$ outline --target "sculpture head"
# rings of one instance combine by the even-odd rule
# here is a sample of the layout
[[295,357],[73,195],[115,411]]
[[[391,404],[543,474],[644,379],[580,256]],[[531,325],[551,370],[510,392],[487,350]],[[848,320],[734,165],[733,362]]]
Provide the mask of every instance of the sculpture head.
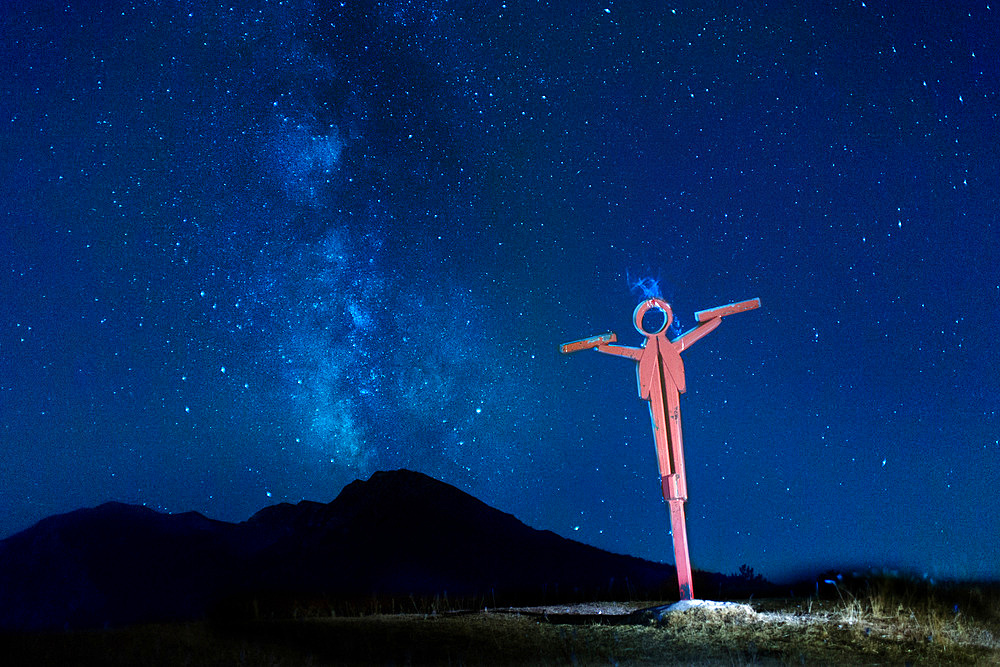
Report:
[[[669,304],[661,298],[650,298],[640,303],[636,308],[633,316],[634,326],[638,332],[647,337],[657,336],[669,328],[673,320],[672,310]],[[644,316],[652,309],[657,309],[663,312],[664,317],[662,325],[656,331],[648,331],[644,329],[642,325]]]

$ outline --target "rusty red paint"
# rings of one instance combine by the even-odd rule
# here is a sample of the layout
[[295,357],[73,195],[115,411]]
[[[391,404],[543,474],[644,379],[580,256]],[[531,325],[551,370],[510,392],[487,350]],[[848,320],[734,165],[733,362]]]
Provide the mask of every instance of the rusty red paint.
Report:
[[[652,298],[639,303],[633,314],[634,327],[647,339],[641,348],[611,344],[617,341],[614,332],[567,343],[559,348],[565,354],[585,349],[594,349],[599,352],[628,358],[636,362],[637,382],[640,397],[649,402],[649,406],[663,496],[668,505],[680,596],[681,600],[693,598],[693,585],[687,537],[684,505],[688,498],[684,462],[679,403],[679,395],[687,390],[681,353],[720,325],[722,317],[760,307],[758,298],[696,312],[698,325],[671,341],[666,335],[674,318],[670,305],[662,299]],[[664,321],[656,332],[647,332],[642,327],[642,317],[653,308],[663,311]]]
[[566,354],[585,349],[590,349],[602,344],[613,343],[617,340],[615,332],[604,334],[566,343],[560,346],[560,351],[564,354]]

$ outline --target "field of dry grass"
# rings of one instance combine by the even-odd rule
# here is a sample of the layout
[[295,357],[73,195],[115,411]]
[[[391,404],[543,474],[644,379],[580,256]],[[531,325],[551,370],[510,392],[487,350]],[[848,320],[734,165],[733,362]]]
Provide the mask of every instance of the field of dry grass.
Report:
[[400,601],[394,612],[344,616],[310,607],[285,617],[222,619],[197,623],[153,625],[108,631],[0,636],[0,650],[17,664],[181,665],[512,664],[554,665],[661,664],[1000,664],[1000,596],[996,587],[933,587],[912,582],[887,579],[837,587],[832,598],[766,599],[662,614],[641,611],[655,603],[613,602],[492,609],[459,610],[444,601]]

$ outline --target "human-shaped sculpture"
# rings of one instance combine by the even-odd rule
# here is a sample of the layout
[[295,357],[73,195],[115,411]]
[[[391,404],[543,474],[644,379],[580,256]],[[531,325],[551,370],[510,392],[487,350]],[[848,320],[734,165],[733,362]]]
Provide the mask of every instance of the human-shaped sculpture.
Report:
[[[663,496],[669,507],[674,551],[681,600],[693,599],[693,586],[687,538],[684,505],[688,498],[684,462],[679,404],[679,395],[686,391],[684,368],[680,353],[719,326],[722,317],[760,307],[759,298],[697,312],[695,316],[698,323],[695,327],[671,341],[666,334],[674,318],[670,305],[660,298],[652,298],[638,304],[633,315],[634,327],[647,339],[642,347],[637,348],[613,344],[618,339],[613,332],[564,344],[559,349],[565,354],[592,348],[600,352],[628,358],[635,361],[639,394],[649,404]],[[643,318],[653,308],[663,312],[662,326],[650,333],[643,328]]]

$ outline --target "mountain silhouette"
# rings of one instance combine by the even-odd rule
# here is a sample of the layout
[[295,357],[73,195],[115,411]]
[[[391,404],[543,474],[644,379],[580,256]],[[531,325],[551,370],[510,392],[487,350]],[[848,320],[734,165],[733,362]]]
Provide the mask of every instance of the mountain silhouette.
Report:
[[456,488],[415,471],[376,472],[369,480],[352,482],[329,504],[308,501],[267,507],[239,524],[211,520],[197,513],[163,514],[144,507],[113,503],[50,517],[0,543],[0,628],[11,630],[110,627],[142,622],[199,618],[236,601],[271,595],[291,599],[324,596],[343,599],[357,597],[408,598],[430,596],[528,602],[550,602],[598,596],[670,594],[675,585],[674,567],[603,551],[527,525]]

